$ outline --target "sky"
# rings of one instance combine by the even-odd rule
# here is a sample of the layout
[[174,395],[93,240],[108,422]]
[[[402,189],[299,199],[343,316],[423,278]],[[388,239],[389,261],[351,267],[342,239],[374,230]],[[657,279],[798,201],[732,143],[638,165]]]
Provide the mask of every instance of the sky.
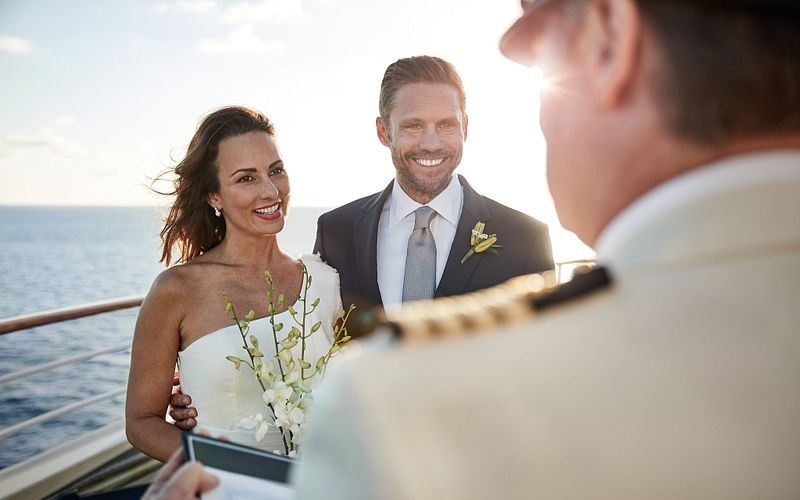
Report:
[[550,224],[556,260],[591,258],[593,253],[559,225],[545,180],[545,143],[538,125],[538,73],[503,58],[497,47],[502,33],[521,13],[518,0],[181,0],[159,1],[133,0],[0,0],[0,205],[163,205],[166,201],[147,190],[151,179],[180,159],[201,117],[220,106],[239,104],[262,111],[274,121],[283,158],[291,177],[293,206],[333,207],[381,190],[395,174],[388,151],[375,136],[379,84],[386,66],[399,58],[423,54],[439,56],[455,64],[466,87],[469,132],[459,170],[477,191]]

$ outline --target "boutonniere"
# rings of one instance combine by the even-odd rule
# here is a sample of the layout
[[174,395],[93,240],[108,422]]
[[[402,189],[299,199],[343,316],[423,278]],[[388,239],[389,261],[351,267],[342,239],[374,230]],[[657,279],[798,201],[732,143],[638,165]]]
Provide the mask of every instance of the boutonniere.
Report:
[[460,261],[463,265],[474,253],[481,253],[487,251],[496,255],[500,254],[497,249],[502,247],[496,244],[498,239],[496,234],[488,234],[484,233],[485,223],[481,221],[478,221],[471,231],[470,243],[471,247]]

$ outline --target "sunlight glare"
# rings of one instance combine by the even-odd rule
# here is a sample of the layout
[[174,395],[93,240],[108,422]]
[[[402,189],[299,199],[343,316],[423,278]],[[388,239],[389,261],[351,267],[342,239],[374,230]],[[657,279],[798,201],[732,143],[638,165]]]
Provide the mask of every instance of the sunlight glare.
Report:
[[537,67],[533,67],[535,77],[536,75],[538,87],[540,91],[540,95],[549,94],[554,95],[558,97],[562,97],[566,96],[565,85],[562,84],[567,81],[568,77],[562,74],[555,74],[545,75],[543,71]]
[[530,68],[530,70],[534,87],[539,94],[546,89],[546,83],[543,71],[538,66],[534,66]]

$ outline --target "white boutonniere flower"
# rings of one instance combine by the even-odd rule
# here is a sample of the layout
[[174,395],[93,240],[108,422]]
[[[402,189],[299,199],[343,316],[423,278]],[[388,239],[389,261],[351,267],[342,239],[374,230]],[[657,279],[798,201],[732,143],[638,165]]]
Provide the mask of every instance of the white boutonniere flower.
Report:
[[496,244],[498,238],[496,234],[490,234],[484,233],[485,223],[481,221],[478,221],[471,231],[470,243],[471,247],[460,261],[463,265],[474,253],[482,253],[487,251],[496,255],[500,254],[498,250],[501,246]]

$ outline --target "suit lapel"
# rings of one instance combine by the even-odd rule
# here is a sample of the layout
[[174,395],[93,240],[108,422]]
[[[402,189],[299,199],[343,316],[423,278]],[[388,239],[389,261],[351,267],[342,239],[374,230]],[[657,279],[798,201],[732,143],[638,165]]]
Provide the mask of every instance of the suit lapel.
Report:
[[356,266],[356,271],[360,286],[367,299],[371,300],[378,304],[382,303],[379,286],[377,280],[377,244],[378,228],[384,203],[391,192],[393,183],[390,183],[383,191],[369,198],[361,207],[362,213],[353,221],[354,251]]
[[436,292],[436,297],[453,295],[462,293],[481,259],[470,258],[462,265],[460,261],[470,248],[470,238],[472,229],[477,221],[488,222],[491,218],[482,196],[472,189],[465,179],[459,175],[459,180],[462,184],[464,197],[462,212],[459,218],[457,228],[445,269]]

